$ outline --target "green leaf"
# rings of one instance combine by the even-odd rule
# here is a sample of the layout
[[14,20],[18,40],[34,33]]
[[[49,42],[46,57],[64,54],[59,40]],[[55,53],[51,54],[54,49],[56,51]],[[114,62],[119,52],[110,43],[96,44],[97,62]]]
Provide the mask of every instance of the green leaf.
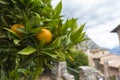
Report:
[[43,48],[45,44],[45,40],[43,38],[38,44],[39,49]]
[[63,36],[65,33],[66,33],[68,28],[69,28],[68,23],[68,19],[62,26],[62,32],[61,32]]
[[62,41],[60,40],[63,38],[60,37],[58,38],[57,38],[52,42],[51,47],[57,48],[60,47]]
[[42,27],[38,27],[33,29],[29,32],[32,33],[37,33],[41,31]]
[[25,27],[28,34],[32,29],[32,26],[29,19],[28,19],[27,15],[23,10],[23,15],[25,19],[26,23],[27,22]]
[[61,32],[63,35],[67,32],[72,32],[76,30],[77,28],[78,30],[77,19],[72,19],[74,18],[71,19],[66,21],[62,26],[62,32]]
[[12,15],[7,15],[7,17],[12,18],[10,19],[16,20],[16,17]]
[[1,13],[1,20],[7,28],[8,24],[4,17],[4,14],[3,16],[4,13]]
[[81,42],[88,39],[85,38],[85,34],[87,33],[84,32],[82,33],[81,34],[74,42],[74,44],[80,43]]
[[78,29],[77,19],[72,19],[74,20],[70,23],[72,24],[68,24],[71,25],[71,30],[74,31],[77,29]]
[[9,77],[12,78],[16,76],[17,75],[15,69],[13,70],[9,73]]
[[48,27],[53,28],[57,26],[59,22],[59,21],[60,20],[56,19],[52,21],[47,24],[47,26],[50,26]]
[[14,42],[17,46],[21,40],[15,39]]
[[0,2],[2,4],[9,4],[7,2],[1,1]]
[[71,27],[71,31],[75,31],[77,28],[78,30],[77,19],[71,18],[73,19],[68,20],[67,25],[70,29]]
[[18,72],[24,74],[26,77],[27,75],[27,74],[31,73],[29,70],[25,69],[18,69]]
[[67,69],[78,74],[79,74],[79,71],[71,67],[67,67]]
[[13,34],[17,37],[20,38],[20,36],[15,32],[7,28],[3,28]]
[[6,80],[5,72],[4,72],[2,68],[0,74],[1,74],[0,77],[1,75],[0,80]]
[[60,14],[62,9],[62,1],[60,1],[55,8],[54,16],[52,17],[56,18],[59,17]]
[[7,38],[9,37],[5,34],[1,34],[3,35],[0,35],[0,38]]
[[22,50],[23,51],[17,52],[20,54],[25,55],[29,55],[37,51],[38,50],[33,47],[29,46],[27,46],[27,47]]
[[56,53],[58,57],[58,59],[56,60],[61,61],[65,61],[66,57],[66,56],[63,52],[59,51],[56,51]]
[[52,53],[53,52],[47,51],[41,51],[42,53],[47,55],[53,58],[57,58],[57,55]]
[[54,67],[53,65],[49,64],[47,64],[47,67],[52,70]]
[[27,33],[26,32],[25,28],[17,28],[16,30],[23,33]]
[[33,80],[39,80],[39,75],[41,75],[44,70],[45,69],[41,66],[37,66],[39,67],[36,67],[35,75],[35,79]]
[[80,37],[84,28],[85,24],[84,24],[80,26],[81,27],[75,30],[71,33],[70,38],[73,43],[77,41],[77,40],[81,38],[78,37]]

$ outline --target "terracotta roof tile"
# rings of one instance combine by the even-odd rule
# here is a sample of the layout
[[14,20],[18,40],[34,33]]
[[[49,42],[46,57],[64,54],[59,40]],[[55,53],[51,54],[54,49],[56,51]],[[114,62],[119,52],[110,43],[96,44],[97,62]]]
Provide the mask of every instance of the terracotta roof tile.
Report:
[[116,55],[111,55],[113,54],[103,57],[100,58],[100,64],[104,64],[107,60],[108,64],[109,65],[107,66],[112,67],[118,68],[120,65],[120,61],[119,63],[120,59],[120,56]]

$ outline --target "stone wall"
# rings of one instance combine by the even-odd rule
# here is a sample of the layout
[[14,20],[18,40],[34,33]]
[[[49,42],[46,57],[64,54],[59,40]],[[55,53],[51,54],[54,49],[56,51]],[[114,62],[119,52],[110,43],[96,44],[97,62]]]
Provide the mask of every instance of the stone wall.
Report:
[[80,71],[79,76],[79,80],[103,80],[104,78],[103,74],[102,74],[94,68],[87,66],[81,66],[79,67]]
[[69,74],[67,70],[67,67],[66,62],[58,62],[57,64],[56,62],[53,70],[50,75],[49,73],[47,74],[48,73],[43,74],[40,78],[40,80],[75,80],[73,75]]

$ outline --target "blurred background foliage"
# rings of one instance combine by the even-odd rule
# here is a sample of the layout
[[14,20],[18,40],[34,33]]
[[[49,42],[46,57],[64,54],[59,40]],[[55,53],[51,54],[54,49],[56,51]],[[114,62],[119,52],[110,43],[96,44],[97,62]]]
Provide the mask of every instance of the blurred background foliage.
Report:
[[77,50],[72,50],[71,55],[73,59],[74,60],[66,59],[68,72],[73,75],[75,76],[75,80],[79,80],[79,75],[80,77],[79,72],[79,66],[88,66],[88,56],[81,50],[79,50],[75,51]]

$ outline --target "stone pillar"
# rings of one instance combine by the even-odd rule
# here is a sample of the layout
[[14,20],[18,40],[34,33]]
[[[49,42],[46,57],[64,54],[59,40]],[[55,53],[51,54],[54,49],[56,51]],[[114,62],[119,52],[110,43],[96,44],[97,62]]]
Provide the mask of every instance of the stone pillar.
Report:
[[85,52],[88,57],[89,65],[89,66],[93,66],[91,67],[95,66],[93,64],[93,58],[92,57],[89,49],[88,48],[86,52]]
[[95,68],[98,70],[100,70],[100,66],[99,61],[100,63],[100,58],[94,58]]
[[120,76],[120,65],[118,68],[119,74]]
[[86,77],[84,73],[84,70],[80,69],[79,76],[79,80],[85,80]]
[[55,71],[56,69],[56,80],[64,80],[60,77],[62,76],[61,73],[62,75],[61,71],[61,67],[59,63],[60,62],[56,63],[55,67],[56,67]]
[[120,80],[120,65],[118,69],[119,71],[119,76],[116,76],[116,80]]
[[119,42],[119,46],[120,44],[120,30],[117,31]]
[[116,78],[115,76],[116,80],[120,80],[120,76],[116,76]]
[[105,61],[104,64],[104,70],[105,80],[108,80],[109,78],[109,68],[108,61]]
[[57,69],[57,80],[75,80],[73,75],[69,74],[67,70],[67,66],[65,61],[61,62],[58,62]]

